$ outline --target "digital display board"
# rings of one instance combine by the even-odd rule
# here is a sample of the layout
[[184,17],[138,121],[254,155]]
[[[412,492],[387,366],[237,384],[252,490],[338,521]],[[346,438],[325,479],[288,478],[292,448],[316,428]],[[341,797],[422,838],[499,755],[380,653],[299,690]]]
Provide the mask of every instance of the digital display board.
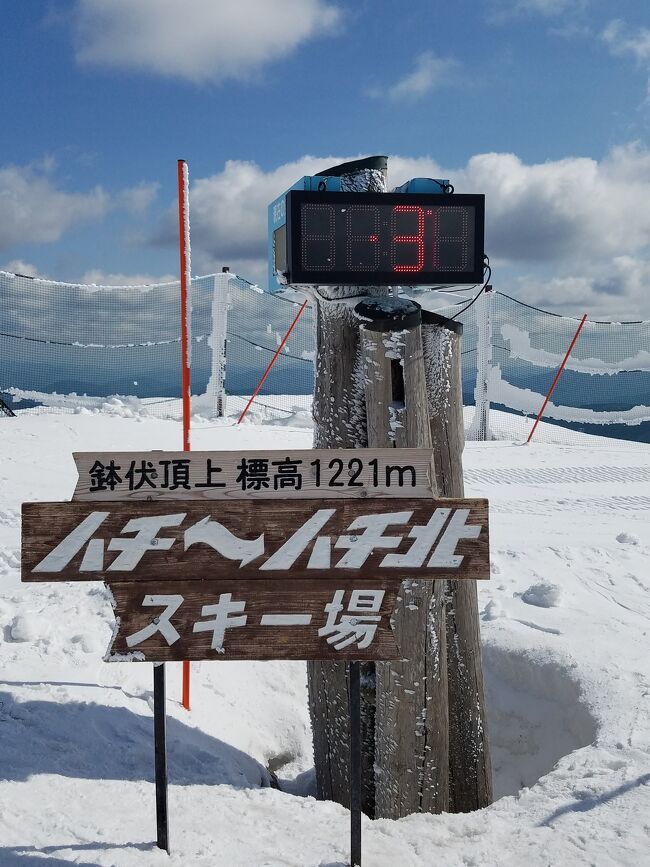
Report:
[[274,238],[276,270],[282,271],[290,284],[396,285],[461,284],[482,282],[483,276],[484,236],[484,195],[456,194],[368,193],[289,191],[287,195],[287,236]]

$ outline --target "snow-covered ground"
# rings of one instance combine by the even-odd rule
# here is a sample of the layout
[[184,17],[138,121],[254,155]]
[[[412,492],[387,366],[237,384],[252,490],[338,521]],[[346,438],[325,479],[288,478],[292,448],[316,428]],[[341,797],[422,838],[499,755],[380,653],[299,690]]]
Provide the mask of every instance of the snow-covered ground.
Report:
[[[101,661],[111,633],[112,613],[101,584],[20,584],[19,510],[22,501],[69,499],[75,485],[72,450],[179,449],[181,437],[177,422],[86,413],[0,418],[0,867],[24,867],[46,863],[126,867],[132,865],[334,867],[348,862],[349,816],[343,807],[311,798],[313,779],[305,668],[303,663],[206,663],[193,666],[191,713],[180,708],[180,664],[168,667],[171,857],[155,849],[151,665]],[[585,438],[584,445],[517,445],[501,441],[467,444],[464,460],[468,495],[488,496],[491,504],[492,580],[478,586],[497,800],[490,808],[470,815],[415,815],[399,821],[363,821],[365,867],[536,865],[650,865],[650,449],[616,441],[598,443]],[[204,449],[311,447],[311,433],[301,413],[296,425],[197,421],[193,434],[193,447]],[[268,768],[277,772],[284,791],[269,787]]]

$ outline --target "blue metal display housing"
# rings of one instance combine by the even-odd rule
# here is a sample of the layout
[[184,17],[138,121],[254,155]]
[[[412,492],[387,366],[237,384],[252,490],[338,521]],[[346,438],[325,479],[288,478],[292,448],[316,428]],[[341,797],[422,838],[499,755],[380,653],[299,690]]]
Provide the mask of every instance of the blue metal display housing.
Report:
[[[331,192],[341,191],[341,177],[322,176],[304,176],[268,206],[268,292],[273,294],[285,289],[287,282],[282,265],[286,259],[286,201],[288,192],[295,190],[313,191],[324,190]],[[276,270],[276,244],[278,248],[278,267]]]

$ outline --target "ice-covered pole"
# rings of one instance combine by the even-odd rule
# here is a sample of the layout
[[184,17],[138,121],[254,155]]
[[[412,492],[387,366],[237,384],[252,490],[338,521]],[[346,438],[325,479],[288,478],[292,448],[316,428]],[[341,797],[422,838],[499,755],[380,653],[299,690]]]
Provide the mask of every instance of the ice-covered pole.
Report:
[[180,266],[181,341],[182,398],[183,414],[183,451],[190,451],[190,419],[191,407],[190,402],[191,336],[191,318],[192,310],[190,294],[191,288],[191,259],[189,209],[189,176],[187,163],[183,160],[178,161],[179,240]]
[[[189,175],[187,163],[181,158],[178,163],[179,240],[180,262],[181,340],[182,401],[183,413],[183,451],[190,452],[191,380],[190,376],[191,362],[191,318],[192,310],[190,293],[191,289],[191,258],[189,212]],[[184,661],[183,667],[182,704],[186,710],[190,710],[190,662]]]
[[489,392],[492,355],[492,327],[491,320],[493,293],[491,285],[486,285],[484,290],[476,305],[476,321],[478,333],[477,342],[477,368],[475,390],[475,413],[470,427],[468,431],[468,439],[482,441],[490,440],[489,420],[490,398]]

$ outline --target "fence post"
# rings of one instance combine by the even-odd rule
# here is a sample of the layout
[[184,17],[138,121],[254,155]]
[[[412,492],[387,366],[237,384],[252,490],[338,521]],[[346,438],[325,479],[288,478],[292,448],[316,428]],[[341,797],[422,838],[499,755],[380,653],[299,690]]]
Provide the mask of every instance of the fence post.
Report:
[[225,376],[226,354],[227,315],[229,296],[229,287],[230,275],[228,267],[224,267],[220,274],[215,275],[212,301],[211,332],[207,339],[212,351],[211,373],[207,387],[206,394],[210,408],[214,411],[217,417],[223,417],[225,413]]
[[490,401],[489,389],[492,355],[492,313],[494,292],[492,285],[486,285],[481,297],[477,301],[475,307],[478,332],[477,345],[477,367],[476,382],[474,394],[475,400],[475,413],[467,434],[469,440],[484,441],[490,439],[489,420]]

